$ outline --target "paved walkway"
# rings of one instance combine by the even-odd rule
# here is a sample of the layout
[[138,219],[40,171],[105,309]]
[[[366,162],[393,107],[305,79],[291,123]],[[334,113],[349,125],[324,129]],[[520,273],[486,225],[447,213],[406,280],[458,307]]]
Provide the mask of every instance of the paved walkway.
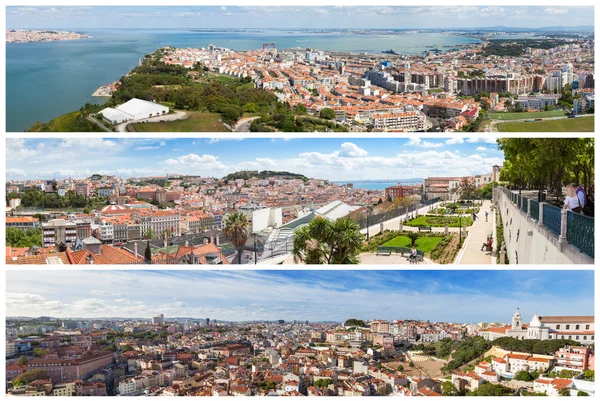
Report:
[[[488,234],[494,234],[494,243],[491,248],[495,249],[495,213],[491,209],[491,201],[485,200],[478,215],[478,219],[474,222],[472,226],[467,228],[468,236],[455,260],[455,264],[496,264],[496,258],[491,251],[481,251],[482,244],[487,241]],[[485,211],[488,211],[488,223],[485,219]]]
[[[403,256],[395,254],[389,255],[378,255],[375,253],[361,253],[359,256],[360,264],[385,265],[391,264],[395,265],[397,264],[410,265],[410,260],[409,262],[408,256]],[[430,259],[424,258],[424,260],[418,264],[434,264]]]

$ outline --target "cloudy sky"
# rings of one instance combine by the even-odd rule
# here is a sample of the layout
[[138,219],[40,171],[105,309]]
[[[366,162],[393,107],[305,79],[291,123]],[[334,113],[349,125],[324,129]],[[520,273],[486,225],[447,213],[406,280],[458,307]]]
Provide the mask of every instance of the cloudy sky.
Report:
[[494,137],[487,138],[417,139],[361,139],[256,139],[234,140],[200,139],[96,139],[84,138],[62,139],[37,139],[7,138],[7,180],[67,178],[85,178],[95,173],[104,174],[113,174],[125,177],[182,173],[221,178],[229,173],[241,170],[282,170],[303,174],[309,177],[333,180],[394,179],[423,178],[428,176],[467,175],[491,173],[493,164],[503,164],[503,153],[498,150]]
[[277,319],[321,321],[326,320],[342,321],[351,317],[366,319],[380,318],[389,319],[411,318],[435,321],[469,322],[492,321],[508,322],[518,306],[527,321],[536,312],[542,315],[593,315],[593,271],[539,271],[514,270],[496,271],[320,271],[316,270],[282,271],[60,271],[41,270],[31,274],[15,271],[7,271],[7,316],[100,317],[150,317],[162,312],[167,317],[209,318],[223,320],[273,320]]
[[138,7],[7,7],[7,28],[53,28],[57,29],[94,28],[332,28],[409,28],[456,28],[497,26],[530,27],[594,25],[594,13],[592,7],[543,6],[536,7],[455,6],[427,6],[421,7],[312,7],[224,7]]

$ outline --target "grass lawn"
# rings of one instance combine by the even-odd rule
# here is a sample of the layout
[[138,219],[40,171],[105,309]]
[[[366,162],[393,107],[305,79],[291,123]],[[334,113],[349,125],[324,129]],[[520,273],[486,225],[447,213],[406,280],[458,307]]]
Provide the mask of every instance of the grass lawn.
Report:
[[[425,252],[428,253],[441,241],[443,237],[422,237],[416,240],[416,248]],[[400,235],[385,243],[381,246],[393,246],[400,247],[411,248],[411,241],[408,237]]]
[[213,113],[194,111],[191,112],[187,111],[189,117],[185,120],[145,123],[136,123],[132,125],[136,132],[227,132],[227,130],[219,120],[222,117],[217,113]]
[[[459,217],[443,216],[420,216],[404,224],[414,227],[419,226],[441,227],[445,227],[446,223],[448,223],[450,227],[459,227]],[[472,217],[466,217],[467,221],[467,227],[472,225]]]
[[509,120],[532,119],[538,118],[559,117],[566,116],[566,111],[557,110],[555,111],[527,112],[513,113],[488,113],[488,117],[491,119],[500,120]]
[[498,131],[501,132],[594,132],[594,116],[589,117],[577,118],[554,120],[550,120],[534,122],[516,122],[498,123]]

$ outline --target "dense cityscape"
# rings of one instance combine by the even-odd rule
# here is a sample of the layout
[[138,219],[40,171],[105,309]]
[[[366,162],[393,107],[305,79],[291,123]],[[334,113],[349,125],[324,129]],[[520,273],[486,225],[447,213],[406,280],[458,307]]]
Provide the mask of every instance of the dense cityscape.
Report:
[[[412,263],[467,264],[544,263],[593,264],[594,255],[594,141],[590,139],[497,139],[497,150],[459,139],[439,140],[401,140],[390,148],[386,139],[356,141],[362,145],[335,140],[322,141],[319,150],[336,149],[331,153],[314,153],[314,143],[306,140],[276,142],[257,140],[197,144],[185,139],[171,142],[152,140],[94,142],[87,148],[78,140],[8,141],[14,162],[6,172],[27,177],[20,180],[8,177],[6,187],[6,264],[295,264],[405,264]],[[64,151],[74,158],[50,173],[58,178],[42,179],[29,163],[31,157],[64,159]],[[97,145],[112,150],[114,171],[130,171],[127,175],[92,172],[105,171],[107,166],[87,158],[87,151],[94,153]],[[300,171],[334,177],[349,176],[372,177],[366,184],[305,176]],[[216,146],[214,154],[180,153],[188,146]],[[377,183],[373,174],[381,174],[381,165],[400,178]],[[579,210],[565,207],[571,189],[578,191]],[[237,166],[293,167],[294,171],[248,170]],[[128,167],[131,162],[139,171],[156,171],[152,175],[134,176]],[[442,149],[422,153],[403,150],[406,146]],[[413,175],[444,173],[450,163],[457,175],[429,175],[418,178]],[[248,152],[249,161],[233,157],[235,148]],[[262,153],[279,152],[280,159],[261,158]],[[323,244],[320,253],[311,252],[312,243]],[[323,237],[323,224],[337,235]],[[563,151],[581,156],[577,159],[564,159]],[[525,168],[519,160],[537,160]],[[189,174],[170,172],[176,165],[176,171],[197,171]],[[529,230],[533,233],[519,239],[519,233]],[[174,156],[155,164],[166,154]],[[221,172],[221,177],[201,172]],[[89,175],[79,176],[83,168]]]
[[34,30],[13,29],[6,32],[6,43],[18,43],[37,42],[56,41],[73,40],[90,38],[89,36],[84,34],[66,31],[46,30],[42,31]]
[[[594,92],[594,40],[571,39],[532,39],[462,45],[447,49],[434,48],[421,56],[403,56],[390,49],[385,55],[367,55],[325,51],[311,48],[283,50],[274,49],[275,43],[265,44],[260,51],[236,51],[210,44],[205,48],[180,48],[164,47],[145,57],[127,77],[99,89],[98,96],[112,96],[109,107],[98,110],[97,118],[91,118],[92,129],[162,131],[191,118],[195,112],[204,110],[206,86],[220,98],[230,96],[225,88],[219,88],[224,83],[234,84],[241,104],[210,105],[206,111],[219,113],[224,124],[219,130],[250,131],[302,131],[314,129],[340,131],[556,131],[557,124],[588,124],[570,128],[566,125],[560,130],[589,131],[593,126]],[[286,104],[275,113],[267,111],[265,104]],[[204,116],[194,128],[201,130],[209,116]],[[261,96],[259,89],[265,90],[271,97]],[[139,125],[144,122],[159,124]],[[232,77],[224,81],[222,76]]]
[[[282,6],[260,16],[266,26],[250,29],[245,26],[223,28],[194,27],[191,21],[178,33],[155,44],[153,51],[139,55],[137,66],[118,71],[111,80],[90,93],[67,113],[29,124],[29,131],[207,132],[226,131],[249,132],[349,132],[463,131],[472,132],[592,132],[594,124],[594,26],[516,26],[518,14],[542,12],[552,16],[551,9],[539,10],[534,7],[512,13],[516,21],[504,20],[509,26],[466,28],[360,28],[269,28],[278,21],[269,21],[269,14],[285,12]],[[49,35],[67,38],[85,34],[14,29],[7,32],[12,41],[40,40]],[[224,10],[208,11],[224,18],[244,11],[234,7],[231,13]],[[16,9],[11,14],[17,20],[9,25],[15,26],[25,11]],[[315,10],[295,10],[299,18],[305,18]],[[384,13],[402,13],[403,7],[392,7]],[[323,14],[342,11],[323,7]],[[364,8],[365,18],[377,11]],[[153,35],[140,31],[136,38]],[[24,75],[15,70],[15,81]],[[406,12],[424,13],[407,7]],[[80,86],[88,87],[89,76]],[[205,8],[199,6],[197,10],[200,16]],[[494,12],[503,13],[504,8],[498,7]],[[27,49],[17,48],[15,55]],[[87,11],[75,9],[83,16]],[[105,40],[100,32],[99,43]]]
[[[21,272],[9,272],[10,291],[7,300],[7,392],[13,395],[152,395],[173,396],[260,395],[399,396],[502,395],[594,395],[594,316],[584,314],[592,310],[593,288],[590,271],[512,272],[470,271],[466,274],[449,271],[289,272],[131,272],[39,272],[39,279],[21,279]],[[168,289],[181,283],[198,286],[198,293],[174,294]],[[521,300],[523,308],[509,305],[492,310],[503,295]],[[544,288],[527,295],[513,286],[533,281]],[[68,280],[74,287],[59,295],[47,286]],[[478,305],[467,310],[456,307],[472,296]],[[419,291],[405,286],[406,281],[418,283]],[[272,286],[272,291],[254,291],[264,285]],[[579,315],[564,314],[575,307]],[[334,278],[336,289],[325,284]],[[137,279],[136,289],[129,286],[132,279]],[[551,300],[556,304],[537,309]],[[430,288],[428,280],[440,281]],[[148,298],[148,288],[157,289]],[[369,288],[357,292],[368,281]],[[124,317],[109,317],[115,312]]]
[[86,258],[81,258],[76,254],[95,254],[97,263],[143,263],[146,241],[153,240],[152,260],[157,263],[168,256],[180,258],[190,252],[203,258],[195,263],[230,263],[235,253],[230,240],[225,233],[228,215],[242,213],[253,233],[260,233],[262,242],[272,241],[273,233],[288,225],[294,227],[317,215],[334,219],[348,217],[358,220],[366,216],[366,206],[375,205],[374,214],[403,205],[414,208],[432,199],[448,198],[448,187],[457,188],[462,180],[470,180],[478,189],[493,182],[492,173],[463,178],[451,177],[428,178],[415,185],[399,185],[380,190],[353,188],[353,184],[342,184],[291,173],[271,171],[242,171],[219,179],[172,174],[165,176],[126,178],[102,175],[54,180],[9,180],[7,184],[9,214],[6,218],[7,235],[18,230],[36,236],[33,247],[11,246],[7,259],[8,263],[47,263],[48,258],[59,258],[64,263],[90,263]]

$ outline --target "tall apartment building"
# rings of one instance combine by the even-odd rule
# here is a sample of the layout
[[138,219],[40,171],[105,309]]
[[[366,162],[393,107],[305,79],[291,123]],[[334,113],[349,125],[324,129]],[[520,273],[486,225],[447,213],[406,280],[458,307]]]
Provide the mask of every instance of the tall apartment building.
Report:
[[42,224],[42,244],[44,248],[49,247],[63,245],[70,247],[74,244],[77,238],[77,225],[75,222],[61,219],[55,219]]
[[565,346],[555,352],[555,366],[567,369],[582,371],[594,367],[594,354],[592,348],[585,346]]

